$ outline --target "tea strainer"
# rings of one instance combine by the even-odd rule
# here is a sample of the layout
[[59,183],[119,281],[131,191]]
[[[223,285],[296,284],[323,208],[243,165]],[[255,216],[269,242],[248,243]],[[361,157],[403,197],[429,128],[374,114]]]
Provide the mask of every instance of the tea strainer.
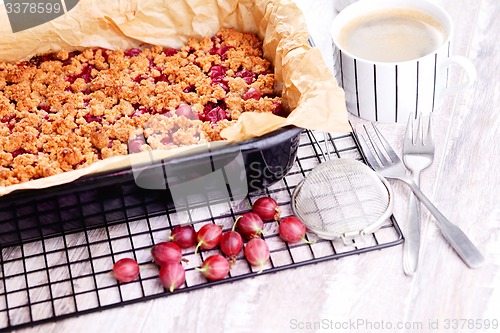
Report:
[[348,158],[330,158],[327,138],[325,133],[325,145],[328,158],[324,154],[319,143],[313,133],[311,133],[314,140],[320,149],[325,161],[315,167],[295,189],[292,196],[292,209],[295,215],[301,219],[311,232],[315,233],[321,238],[331,240],[341,238],[346,243],[374,232],[380,228],[387,219],[391,216],[393,207],[393,194],[390,186],[386,179],[379,175],[365,164],[357,160]]

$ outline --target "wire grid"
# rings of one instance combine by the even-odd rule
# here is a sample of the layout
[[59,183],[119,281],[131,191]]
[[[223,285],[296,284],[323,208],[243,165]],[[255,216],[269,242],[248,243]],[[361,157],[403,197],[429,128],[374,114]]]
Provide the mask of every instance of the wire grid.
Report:
[[[197,231],[203,224],[214,223],[222,226],[224,230],[230,230],[236,217],[250,210],[252,203],[261,195],[269,195],[277,201],[284,216],[292,215],[290,204],[292,192],[310,170],[323,160],[324,139],[319,145],[313,144],[313,134],[307,131],[302,133],[295,164],[285,178],[260,193],[251,195],[239,202],[232,201],[170,213],[159,216],[148,216],[123,223],[108,224],[104,227],[87,229],[82,232],[71,232],[43,238],[37,241],[26,242],[21,245],[1,248],[0,313],[0,330],[6,331],[128,304],[255,276],[260,268],[251,267],[241,253],[226,279],[210,283],[195,268],[200,266],[205,258],[220,251],[216,249],[194,253],[194,248],[183,250],[183,257],[189,261],[183,264],[186,270],[186,283],[172,294],[161,286],[158,277],[158,268],[152,262],[150,250],[154,244],[168,240],[169,230],[177,224],[193,223]],[[344,244],[341,240],[325,241],[308,232],[307,239],[315,243],[286,244],[278,235],[278,222],[265,222],[264,238],[270,248],[271,256],[260,275],[300,266],[394,246],[402,243],[403,237],[395,220],[392,216],[381,229],[361,243]],[[364,160],[353,135],[329,136],[328,143],[332,156]],[[118,283],[111,273],[114,262],[125,257],[135,258],[142,267],[139,279],[125,284]]]

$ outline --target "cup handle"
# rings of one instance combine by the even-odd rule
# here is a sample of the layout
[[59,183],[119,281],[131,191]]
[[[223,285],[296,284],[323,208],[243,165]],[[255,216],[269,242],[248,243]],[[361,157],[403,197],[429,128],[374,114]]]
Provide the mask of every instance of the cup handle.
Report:
[[476,79],[477,73],[475,67],[470,60],[462,56],[455,55],[450,57],[442,64],[443,68],[448,68],[450,65],[455,64],[461,67],[464,71],[467,77],[462,83],[451,87],[447,87],[443,90],[441,95],[442,99],[446,98],[448,96],[458,93],[471,86]]

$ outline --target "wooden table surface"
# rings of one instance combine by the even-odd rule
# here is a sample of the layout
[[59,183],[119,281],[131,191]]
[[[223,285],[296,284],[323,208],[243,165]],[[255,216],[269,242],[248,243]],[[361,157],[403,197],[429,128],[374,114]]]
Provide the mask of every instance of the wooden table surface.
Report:
[[[422,189],[448,218],[460,226],[487,258],[485,266],[476,270],[468,269],[446,242],[427,211],[422,209],[422,237],[421,264],[416,275],[410,278],[404,274],[402,266],[402,246],[367,253],[289,270],[126,306],[20,330],[19,332],[214,332],[311,332],[307,325],[323,324],[317,331],[372,332],[376,331],[439,332],[466,332],[493,331],[479,329],[488,320],[500,320],[500,199],[499,194],[500,178],[497,173],[500,167],[500,120],[499,113],[500,43],[495,35],[500,29],[500,3],[496,0],[435,0],[450,13],[456,25],[453,53],[468,57],[476,67],[479,77],[472,87],[459,95],[448,98],[444,106],[434,112],[435,134],[437,145],[434,163],[423,174]],[[296,0],[306,17],[312,35],[331,66],[331,48],[328,32],[329,24],[336,14],[332,0]],[[391,180],[395,193],[395,215],[403,229],[409,191],[399,183]],[[379,128],[394,146],[401,151],[404,124],[381,124]],[[462,72],[452,72],[451,82],[460,80]],[[354,127],[367,122],[350,117]],[[399,324],[408,329],[395,329]]]

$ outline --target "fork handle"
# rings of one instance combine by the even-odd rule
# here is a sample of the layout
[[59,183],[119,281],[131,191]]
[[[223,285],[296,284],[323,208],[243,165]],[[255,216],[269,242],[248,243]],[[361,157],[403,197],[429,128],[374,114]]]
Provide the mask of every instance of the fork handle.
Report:
[[[405,236],[405,242],[403,246],[403,265],[405,274],[410,275],[414,275],[417,269],[419,257],[421,232],[420,213],[420,203],[415,195],[412,193],[409,201],[407,219],[407,228]],[[420,172],[416,172],[414,179],[415,183],[419,185]]]
[[479,268],[484,262],[484,258],[477,248],[459,227],[450,222],[431,202],[420,189],[411,178],[403,180],[411,189],[417,197],[428,209],[435,218],[438,226],[441,230],[444,236],[463,261],[471,268]]

